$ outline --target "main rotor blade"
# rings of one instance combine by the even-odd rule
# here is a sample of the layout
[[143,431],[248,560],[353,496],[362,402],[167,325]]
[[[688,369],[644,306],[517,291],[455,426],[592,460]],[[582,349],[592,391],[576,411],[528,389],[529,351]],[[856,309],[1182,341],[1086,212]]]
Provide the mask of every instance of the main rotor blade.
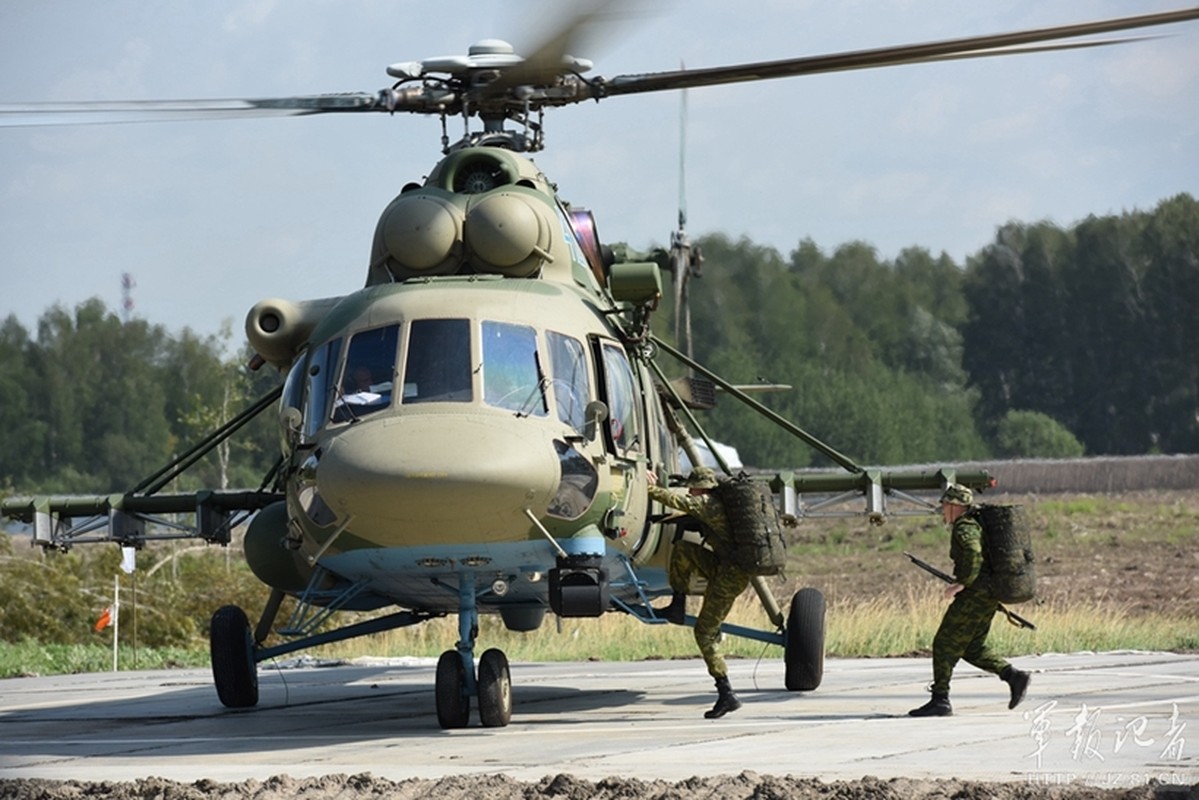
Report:
[[373,111],[388,111],[386,104],[377,94],[353,93],[257,99],[106,101],[83,101],[79,102],[0,104],[0,127],[126,123],[263,116],[294,116],[330,113]]
[[1068,25],[923,43],[713,68],[624,75],[594,82],[593,88],[599,96],[611,96],[864,69],[944,60],[974,58],[1121,43],[1129,39],[1110,39],[1086,42],[1067,42],[1030,47],[1045,42],[1169,24],[1199,19],[1199,7],[1182,10]]
[[613,23],[630,18],[636,13],[632,0],[593,0],[578,6],[570,16],[560,22],[527,51],[523,63],[504,70],[497,79],[483,88],[483,96],[495,97],[517,86],[526,85],[542,85],[560,75],[571,58],[590,49],[599,37],[599,27],[605,23]]

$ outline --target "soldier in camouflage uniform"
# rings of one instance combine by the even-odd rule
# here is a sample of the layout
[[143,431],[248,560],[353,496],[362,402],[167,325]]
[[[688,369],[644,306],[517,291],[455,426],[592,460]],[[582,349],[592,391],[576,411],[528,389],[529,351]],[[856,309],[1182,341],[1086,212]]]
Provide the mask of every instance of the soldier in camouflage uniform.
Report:
[[683,539],[674,543],[669,566],[669,582],[674,593],[670,604],[657,612],[675,624],[684,623],[686,598],[692,575],[697,572],[707,580],[702,605],[694,629],[695,640],[718,690],[718,698],[713,708],[704,713],[706,718],[715,719],[740,708],[741,704],[729,684],[727,665],[719,650],[720,627],[736,599],[748,587],[750,576],[724,556],[729,547],[729,523],[721,501],[714,491],[717,486],[714,470],[697,466],[688,477],[686,493],[656,485],[656,476],[650,473],[649,495],[651,499],[689,515],[702,524],[705,546]]
[[952,712],[949,696],[950,679],[957,661],[962,658],[980,669],[996,674],[1010,686],[1009,708],[1014,708],[1024,697],[1029,681],[1029,674],[1014,668],[987,645],[987,639],[992,619],[1000,603],[989,595],[979,576],[984,573],[983,528],[969,512],[973,502],[973,492],[966,486],[950,483],[941,498],[943,520],[951,527],[950,555],[954,565],[954,583],[945,588],[945,598],[952,598],[933,641],[933,669],[932,698],[928,703],[909,712],[910,716],[950,716]]

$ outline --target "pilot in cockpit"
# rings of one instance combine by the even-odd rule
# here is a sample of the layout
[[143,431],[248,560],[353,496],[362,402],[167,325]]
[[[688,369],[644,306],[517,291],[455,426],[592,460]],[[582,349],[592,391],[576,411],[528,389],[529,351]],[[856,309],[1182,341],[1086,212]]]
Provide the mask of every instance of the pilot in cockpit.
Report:
[[360,365],[351,370],[347,369],[347,378],[343,381],[344,391],[334,400],[334,421],[346,421],[354,418],[357,414],[377,410],[388,404],[389,396],[383,392],[390,392],[390,384],[375,384],[371,369],[364,365]]

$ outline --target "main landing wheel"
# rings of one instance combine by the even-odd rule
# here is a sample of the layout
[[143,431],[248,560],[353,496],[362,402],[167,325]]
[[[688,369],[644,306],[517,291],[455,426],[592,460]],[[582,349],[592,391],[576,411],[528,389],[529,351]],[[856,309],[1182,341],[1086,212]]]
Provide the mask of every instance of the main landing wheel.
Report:
[[811,587],[802,589],[794,595],[790,608],[785,634],[785,684],[788,691],[813,691],[821,684],[823,673],[825,629],[825,599],[820,591]]
[[478,668],[478,699],[480,720],[484,727],[503,727],[509,724],[512,712],[511,681],[508,660],[501,650],[492,648],[486,651],[481,656]]
[[258,687],[256,661],[254,657],[254,644],[250,626],[244,610],[236,606],[230,605],[219,608],[212,616],[210,631],[210,652],[215,686],[221,703],[230,708],[242,708],[255,706],[258,701]]
[[470,711],[470,700],[466,690],[466,675],[462,657],[456,650],[446,650],[440,657],[437,664],[435,682],[435,696],[437,716],[440,726],[444,729],[462,728],[468,726]]

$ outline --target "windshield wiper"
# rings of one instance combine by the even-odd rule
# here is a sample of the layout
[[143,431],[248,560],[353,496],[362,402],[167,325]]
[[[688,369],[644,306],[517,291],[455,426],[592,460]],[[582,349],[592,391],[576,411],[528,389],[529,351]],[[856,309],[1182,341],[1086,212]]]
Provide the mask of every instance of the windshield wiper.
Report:
[[[533,355],[538,378],[535,391],[539,392],[544,414],[548,415],[549,411],[547,389],[548,379],[542,367],[539,354],[535,349]],[[516,417],[521,418],[529,416],[531,412],[525,410],[534,399],[532,391],[529,396],[521,406],[520,410],[516,412]]]

